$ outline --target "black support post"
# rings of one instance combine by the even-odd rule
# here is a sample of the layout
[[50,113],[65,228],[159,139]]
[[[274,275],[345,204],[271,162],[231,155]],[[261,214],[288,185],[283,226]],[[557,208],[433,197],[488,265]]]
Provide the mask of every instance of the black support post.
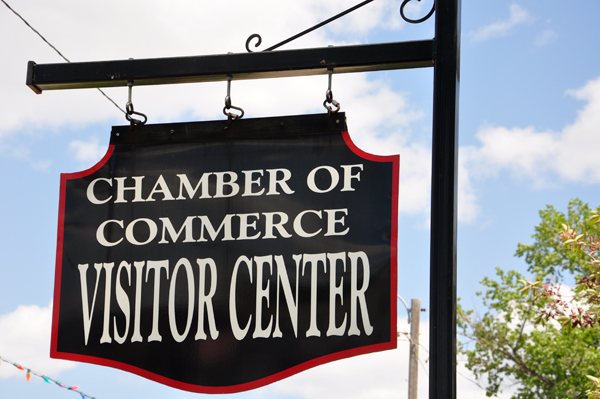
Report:
[[430,358],[429,391],[430,399],[456,399],[456,314],[457,192],[458,147],[458,116],[460,37],[460,14],[461,0],[436,0],[433,123],[432,158],[431,228],[430,269]]

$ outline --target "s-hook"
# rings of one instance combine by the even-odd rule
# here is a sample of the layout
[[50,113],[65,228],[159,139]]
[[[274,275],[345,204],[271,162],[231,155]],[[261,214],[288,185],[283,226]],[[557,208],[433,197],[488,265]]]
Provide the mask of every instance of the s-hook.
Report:
[[[240,119],[244,116],[244,111],[242,108],[231,105],[231,98],[230,94],[231,88],[232,75],[227,75],[227,94],[225,98],[225,106],[223,109],[223,113],[227,116],[229,121],[233,120]],[[240,111],[240,114],[236,114],[229,111],[229,110],[234,109]]]
[[332,81],[333,69],[328,69],[328,88],[326,92],[326,98],[324,102],[323,101],[323,105],[328,111],[329,115],[337,113],[341,108],[341,104],[335,100],[334,101],[332,91],[331,89],[332,85]]
[[[128,90],[128,101],[126,104],[126,119],[130,122],[132,126],[135,125],[144,125],[147,121],[147,116],[142,113],[134,111],[134,107],[132,101],[132,93],[133,81],[131,80],[127,82]],[[143,120],[136,119],[131,116],[133,115],[138,115],[144,118]]]

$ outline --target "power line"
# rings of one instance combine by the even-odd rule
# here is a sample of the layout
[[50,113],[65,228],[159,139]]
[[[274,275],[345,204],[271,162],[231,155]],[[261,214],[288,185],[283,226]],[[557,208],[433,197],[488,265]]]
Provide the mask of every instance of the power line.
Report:
[[[407,342],[414,344],[414,342],[410,336],[408,332],[398,331],[398,338],[402,337],[403,335],[406,339],[407,337]],[[419,357],[418,361],[428,378],[429,376],[429,371],[423,361]],[[429,355],[429,352],[426,347],[421,344],[422,343],[417,343],[417,347],[418,346],[424,349]]]
[[[487,389],[480,384],[476,381],[466,376],[459,371],[457,371],[458,375],[462,376],[462,377],[471,382],[483,390],[485,390],[487,396]],[[493,394],[493,396],[499,399],[502,399],[497,394]]]
[[[31,25],[17,12],[4,0],[0,0],[3,4],[19,18],[48,45],[62,58],[67,62],[70,63],[72,62],[68,59],[53,45],[38,31]],[[119,109],[122,113],[126,114],[126,112],[111,98],[102,90],[99,88],[97,88],[98,91]]]

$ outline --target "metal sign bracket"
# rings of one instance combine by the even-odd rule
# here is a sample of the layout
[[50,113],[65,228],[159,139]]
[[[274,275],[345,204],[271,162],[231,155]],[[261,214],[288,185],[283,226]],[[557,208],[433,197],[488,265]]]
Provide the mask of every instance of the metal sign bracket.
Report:
[[[270,51],[373,1],[367,0],[336,16],[262,52],[188,57],[71,63],[51,64],[39,64],[29,61],[26,85],[39,94],[46,90],[127,86],[127,82],[134,80],[135,86],[197,82],[226,81],[228,75],[234,75],[236,80],[327,74],[332,68],[337,73],[359,72],[434,67],[431,217],[430,273],[430,352],[429,395],[431,399],[456,399],[456,279],[458,116],[461,0],[435,0],[435,5],[425,17],[415,20],[404,18],[404,7],[412,0],[404,0],[400,8],[402,17],[410,23],[420,23],[435,13],[435,36],[432,40],[277,51]],[[247,42],[248,50],[250,41],[257,38],[260,45],[260,35],[251,35]]]

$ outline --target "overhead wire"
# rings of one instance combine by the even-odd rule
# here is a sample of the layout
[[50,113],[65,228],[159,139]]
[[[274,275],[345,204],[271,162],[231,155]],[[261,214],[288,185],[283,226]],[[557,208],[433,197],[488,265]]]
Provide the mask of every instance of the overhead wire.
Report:
[[[35,33],[48,45],[62,58],[67,62],[70,63],[72,62],[67,58],[53,45],[37,30],[23,17],[16,11],[4,0],[0,0],[4,5],[20,19]],[[102,90],[99,88],[96,89],[123,113],[126,114],[125,110],[124,110],[111,98]]]
[[[478,382],[468,377],[458,370],[457,369],[457,374],[461,376],[467,380],[468,381],[474,384],[483,390],[485,390],[487,395],[488,390]],[[501,397],[494,393],[492,396],[498,398],[498,399],[502,399]]]
[[[410,333],[398,330],[397,337],[399,338],[403,336],[405,337],[410,344],[416,344],[410,335]],[[427,376],[428,378],[429,376],[429,371],[428,369],[420,357],[416,357],[420,365]],[[419,342],[420,343],[416,343],[418,347],[421,347],[429,356],[429,352],[428,350],[424,345]]]
[[[470,382],[476,385],[483,390],[487,391],[487,389],[478,382],[470,378],[458,370],[457,369],[457,374],[465,379]],[[410,336],[410,333],[404,331],[398,330],[398,338],[404,336],[410,344],[414,344],[414,342]],[[418,361],[428,377],[429,377],[428,369],[422,361],[419,356]],[[428,348],[419,342],[417,345],[423,349],[428,355],[429,353]],[[497,394],[491,395],[499,399],[503,399]]]

